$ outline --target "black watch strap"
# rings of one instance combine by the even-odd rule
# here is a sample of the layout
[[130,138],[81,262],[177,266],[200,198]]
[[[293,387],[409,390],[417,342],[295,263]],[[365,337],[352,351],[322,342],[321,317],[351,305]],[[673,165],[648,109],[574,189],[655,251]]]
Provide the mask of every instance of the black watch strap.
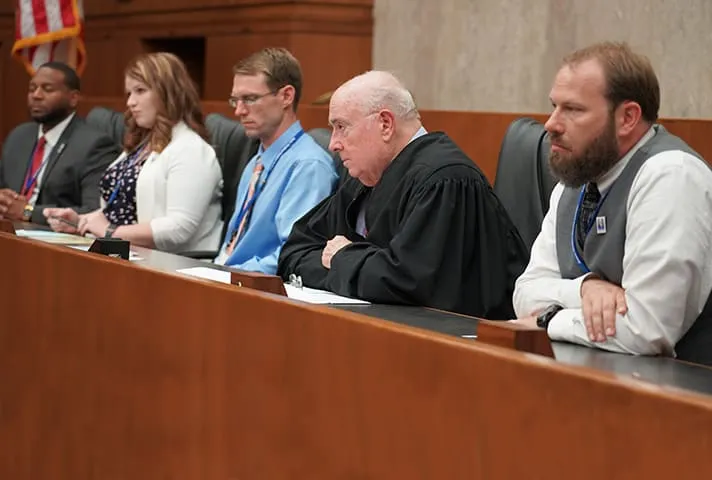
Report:
[[553,318],[559,311],[563,310],[563,306],[557,304],[553,304],[548,307],[537,316],[537,326],[540,328],[547,329],[550,322]]

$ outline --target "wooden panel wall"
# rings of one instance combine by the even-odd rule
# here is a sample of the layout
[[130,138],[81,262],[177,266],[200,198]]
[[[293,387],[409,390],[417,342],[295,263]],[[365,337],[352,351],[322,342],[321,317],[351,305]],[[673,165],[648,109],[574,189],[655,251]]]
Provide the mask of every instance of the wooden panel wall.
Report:
[[[425,127],[430,131],[444,131],[477,163],[491,181],[494,182],[499,152],[503,136],[511,122],[520,117],[527,116],[542,122],[546,121],[548,115],[486,112],[461,112],[430,110],[421,110],[421,116]],[[712,121],[693,119],[661,119],[661,123],[673,133],[679,136],[700,153],[708,162],[712,162]],[[299,111],[300,120],[306,129],[328,127],[328,107],[303,105]],[[90,98],[83,103],[81,110],[84,114],[95,106],[106,106],[120,111],[124,110],[123,100],[118,98]],[[205,101],[202,106],[206,114],[216,112],[231,118],[233,113],[226,102]]]
[[[232,78],[231,68],[240,59],[266,46],[282,46],[290,49],[301,62],[305,78],[303,99],[307,102],[334,88],[351,76],[371,68],[372,30],[372,0],[175,0],[168,2],[161,0],[92,0],[85,3],[88,65],[83,78],[83,93],[88,96],[121,96],[123,91],[123,72],[126,65],[135,55],[147,51],[171,50],[186,60],[195,81],[199,84],[202,97],[210,101],[229,97]],[[13,62],[11,76],[3,83],[2,98],[4,124],[0,124],[0,138],[4,137],[12,127],[27,119],[26,108],[16,108],[25,101],[16,94],[26,91],[27,75],[17,62]],[[11,42],[13,33],[11,28],[1,31],[3,61],[9,61],[9,49],[3,44]],[[1,11],[12,25],[13,11],[5,6]],[[5,109],[6,103],[14,108]]]
[[[22,94],[27,90],[26,77],[23,69],[17,61],[11,59],[11,49],[14,37],[14,2],[6,1],[0,3],[0,113],[0,147],[6,134],[16,123],[15,118],[24,118],[26,110],[26,103]],[[16,90],[19,85],[21,90]]]

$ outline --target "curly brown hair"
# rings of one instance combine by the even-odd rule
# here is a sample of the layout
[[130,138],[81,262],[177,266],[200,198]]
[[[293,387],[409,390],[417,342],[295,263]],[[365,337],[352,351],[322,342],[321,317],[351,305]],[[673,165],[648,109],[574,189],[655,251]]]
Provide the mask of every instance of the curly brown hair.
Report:
[[137,125],[129,109],[125,113],[126,132],[124,137],[123,146],[126,151],[132,151],[145,141],[150,142],[151,150],[161,153],[171,141],[173,126],[182,121],[209,143],[209,135],[205,126],[200,100],[197,89],[184,64],[176,55],[164,52],[141,54],[128,64],[125,70],[125,76],[142,83],[154,92],[158,101],[156,122],[152,129],[146,129]]

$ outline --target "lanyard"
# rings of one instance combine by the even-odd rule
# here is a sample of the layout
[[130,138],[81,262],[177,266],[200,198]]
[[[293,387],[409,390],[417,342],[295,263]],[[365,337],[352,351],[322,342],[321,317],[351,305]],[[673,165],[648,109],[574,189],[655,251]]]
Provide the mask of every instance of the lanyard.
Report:
[[[32,167],[32,159],[33,159],[37,149],[37,145],[36,144],[31,157],[28,173],[27,171],[26,181],[24,185],[23,194],[28,194],[34,186],[38,180],[40,175],[44,169],[52,155],[52,151],[46,152],[46,153],[40,165],[34,174],[30,176],[30,174]],[[56,155],[59,156],[62,152],[66,144],[62,143],[59,147]],[[49,147],[49,142],[45,141],[45,148]]]
[[[576,228],[580,215],[586,186],[584,185],[581,190],[578,201],[577,206],[573,220],[571,231],[571,248],[576,262],[579,268],[584,275],[591,272],[578,250],[576,243]],[[585,226],[585,234],[587,237],[595,221],[595,219],[610,191],[610,187],[607,193],[602,197],[590,218],[588,225]]]
[[277,164],[286,153],[304,133],[304,129],[300,129],[295,135],[282,149],[272,164],[269,170],[265,171],[264,175],[262,180],[257,182],[254,193],[251,199],[243,204],[243,206],[238,215],[232,229],[230,236],[227,237],[227,241],[230,242],[236,228],[238,228],[246,214],[248,213],[254,204],[258,196],[264,189],[266,183],[271,173]]
[[123,167],[117,175],[117,180],[113,190],[107,202],[106,208],[112,205],[124,183],[125,174],[130,167],[135,165],[140,157],[141,157],[146,145],[146,144],[141,146],[130,155],[127,156],[123,163],[124,163]]

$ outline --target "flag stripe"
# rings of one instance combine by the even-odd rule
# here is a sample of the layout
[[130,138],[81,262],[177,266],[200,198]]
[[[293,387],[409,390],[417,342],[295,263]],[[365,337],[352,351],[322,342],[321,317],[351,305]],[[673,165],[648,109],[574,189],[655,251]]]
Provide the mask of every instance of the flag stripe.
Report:
[[33,0],[20,0],[20,5],[19,9],[20,15],[21,34],[20,38],[25,38],[34,37],[36,34],[35,25],[33,15],[33,6],[32,4]]
[[65,28],[73,26],[73,22],[69,25],[64,23],[63,13],[62,10],[72,10],[71,2],[63,2],[65,7],[60,7],[59,0],[43,0],[45,4],[45,8],[47,13],[47,22],[49,27],[48,31],[52,32],[61,30]]
[[[73,27],[77,25],[77,23],[81,21],[80,18],[75,18],[73,6],[71,1],[64,4],[66,5],[62,10],[61,15],[62,13],[62,22],[65,27]],[[58,1],[60,0],[53,0]]]
[[33,12],[32,17],[34,21],[34,27],[36,34],[40,34],[45,33],[49,31],[49,26],[47,18],[47,13],[45,4],[44,0],[32,0],[32,8]]
[[32,64],[35,70],[41,65],[49,61],[50,59],[51,47],[52,43],[46,43],[38,46],[31,61]]

